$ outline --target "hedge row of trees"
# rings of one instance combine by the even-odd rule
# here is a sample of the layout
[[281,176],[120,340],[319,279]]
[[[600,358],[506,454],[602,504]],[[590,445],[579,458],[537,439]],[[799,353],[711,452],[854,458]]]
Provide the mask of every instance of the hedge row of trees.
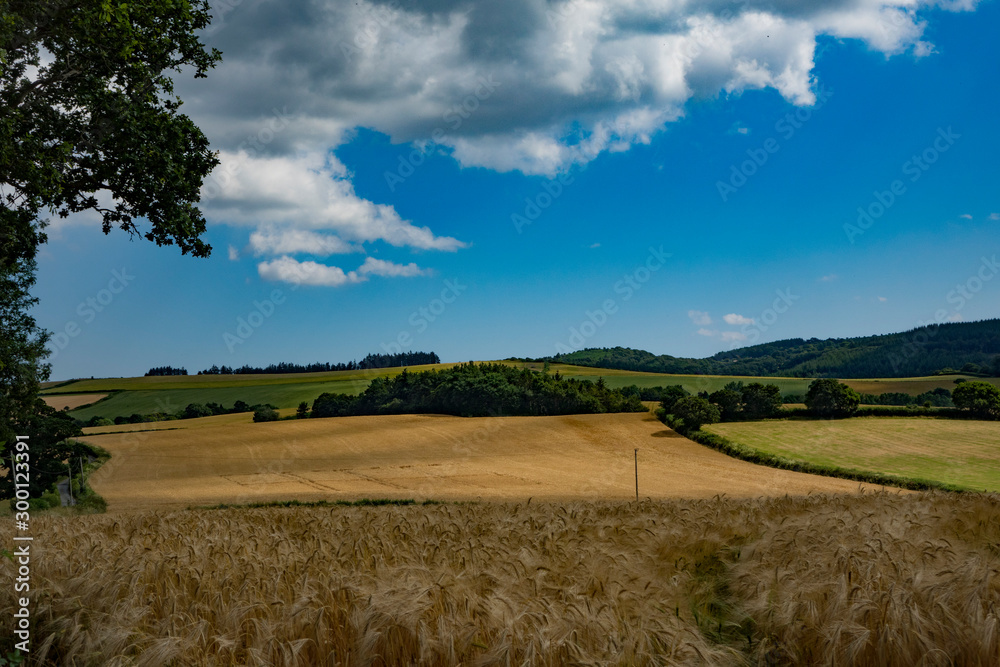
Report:
[[318,362],[305,365],[283,362],[262,367],[245,365],[237,368],[213,365],[210,369],[199,371],[197,375],[283,374],[340,371],[348,371],[435,364],[441,363],[438,355],[433,352],[403,352],[394,354],[369,354],[360,361],[341,363]]
[[393,378],[374,378],[368,388],[358,396],[324,393],[312,403],[311,417],[414,413],[430,413],[463,416],[543,415],[627,412],[646,411],[638,395],[625,395],[622,391],[608,388],[603,379],[593,383],[497,364],[471,362],[448,369],[411,373],[405,370]]
[[[661,403],[664,413],[682,421],[679,425],[687,430],[698,430],[702,425],[727,421],[744,421],[777,417],[784,413],[778,388],[774,385],[730,383],[723,389],[711,394],[703,393],[693,397],[679,385],[665,388]],[[953,393],[940,388],[916,398],[930,397],[935,400],[947,399],[959,410],[952,415],[982,419],[1000,419],[1000,388],[986,382],[975,381],[960,383]],[[810,385],[804,399],[809,414],[818,418],[836,419],[849,417],[857,413],[863,397],[852,388],[834,379],[815,379]],[[892,394],[882,394],[887,400],[892,399]],[[895,405],[895,403],[880,403],[884,405]]]

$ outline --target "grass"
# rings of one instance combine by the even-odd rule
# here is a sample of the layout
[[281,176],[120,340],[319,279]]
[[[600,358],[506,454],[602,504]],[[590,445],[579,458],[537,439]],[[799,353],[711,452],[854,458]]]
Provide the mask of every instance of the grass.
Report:
[[[1000,654],[1000,555],[1000,498],[994,494],[876,494],[872,495],[686,500],[633,503],[546,503],[225,509],[34,519],[31,568],[32,664],[335,665],[690,665],[996,665]],[[0,588],[0,615],[12,619],[17,595],[12,586]],[[15,563],[0,558],[0,570],[13,581]],[[13,525],[0,525],[0,539],[11,544]]]
[[888,474],[911,479],[931,480],[963,489],[1000,491],[1000,441],[997,422],[909,417],[894,418],[859,418],[844,420],[810,420],[800,419],[718,424],[702,427],[707,431],[763,453],[818,466]]

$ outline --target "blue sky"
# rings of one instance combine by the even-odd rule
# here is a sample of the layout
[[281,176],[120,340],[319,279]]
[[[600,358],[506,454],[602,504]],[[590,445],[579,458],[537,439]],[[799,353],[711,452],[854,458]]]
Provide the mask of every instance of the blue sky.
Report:
[[[153,365],[185,366],[191,373],[214,364],[344,361],[398,348],[436,352],[446,361],[546,355],[584,347],[625,346],[698,358],[742,345],[794,337],[843,337],[905,330],[931,320],[975,320],[998,316],[1000,289],[994,265],[1000,221],[997,49],[999,3],[827,2],[816,14],[765,12],[744,1],[671,14],[649,2],[619,3],[628,13],[592,2],[440,2],[420,11],[399,4],[250,2],[215,6],[219,25],[204,40],[224,51],[224,62],[205,82],[177,81],[186,109],[211,139],[230,174],[206,183],[204,202],[213,257],[200,261],[117,232],[105,237],[87,216],[58,222],[39,258],[37,321],[55,334],[52,378],[140,375]],[[683,57],[670,59],[663,49],[679,44]],[[858,208],[873,215],[861,228]]]

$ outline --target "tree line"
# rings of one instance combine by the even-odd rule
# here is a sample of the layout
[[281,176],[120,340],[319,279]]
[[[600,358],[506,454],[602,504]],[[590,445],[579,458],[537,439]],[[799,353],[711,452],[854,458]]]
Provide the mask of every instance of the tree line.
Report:
[[[702,425],[729,421],[747,421],[787,416],[796,412],[783,409],[779,387],[770,384],[752,383],[744,386],[741,382],[732,382],[720,390],[710,394],[705,391],[694,397],[679,385],[667,387],[661,399],[661,415],[670,426],[682,432],[700,429]],[[944,389],[926,393],[939,399],[947,395],[955,409],[945,408],[933,413],[938,415],[991,420],[1000,419],[1000,388],[984,381],[970,381],[959,384],[951,394]],[[806,406],[806,414],[816,418],[833,419],[846,418],[859,414],[863,396],[844,383],[832,378],[818,378],[811,383],[803,400]],[[872,415],[891,414],[882,410],[864,414]]]
[[447,369],[411,373],[407,371],[390,378],[375,378],[359,396],[325,393],[315,399],[310,413],[312,417],[327,417],[386,414],[446,414],[459,416],[550,415],[646,411],[638,395],[626,395],[620,390],[608,388],[602,377],[597,383],[563,378],[557,373],[553,375],[491,363],[477,364],[470,362]]
[[397,367],[438,364],[442,362],[435,352],[401,352],[393,354],[369,354],[360,361],[354,361],[337,363],[319,362],[304,365],[284,362],[263,367],[246,365],[236,368],[214,365],[208,369],[199,371],[197,375],[283,374],[364,370]]
[[82,427],[90,427],[142,423],[181,419],[189,419],[228,414],[255,412],[264,408],[277,409],[272,404],[249,404],[242,400],[236,400],[232,408],[227,408],[216,402],[210,402],[203,404],[193,402],[177,412],[135,413],[127,416],[121,415],[111,418],[99,416],[94,416],[85,421],[77,420],[77,424]]

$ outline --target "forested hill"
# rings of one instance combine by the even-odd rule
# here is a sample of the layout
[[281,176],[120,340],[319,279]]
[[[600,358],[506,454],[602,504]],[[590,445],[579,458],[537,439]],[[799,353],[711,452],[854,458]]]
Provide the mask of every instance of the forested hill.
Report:
[[553,361],[584,366],[663,373],[811,377],[866,378],[923,376],[945,371],[1000,375],[1000,318],[983,321],[926,326],[902,333],[843,339],[791,339],[726,351],[704,359],[680,358],[625,348],[588,349],[552,357]]

